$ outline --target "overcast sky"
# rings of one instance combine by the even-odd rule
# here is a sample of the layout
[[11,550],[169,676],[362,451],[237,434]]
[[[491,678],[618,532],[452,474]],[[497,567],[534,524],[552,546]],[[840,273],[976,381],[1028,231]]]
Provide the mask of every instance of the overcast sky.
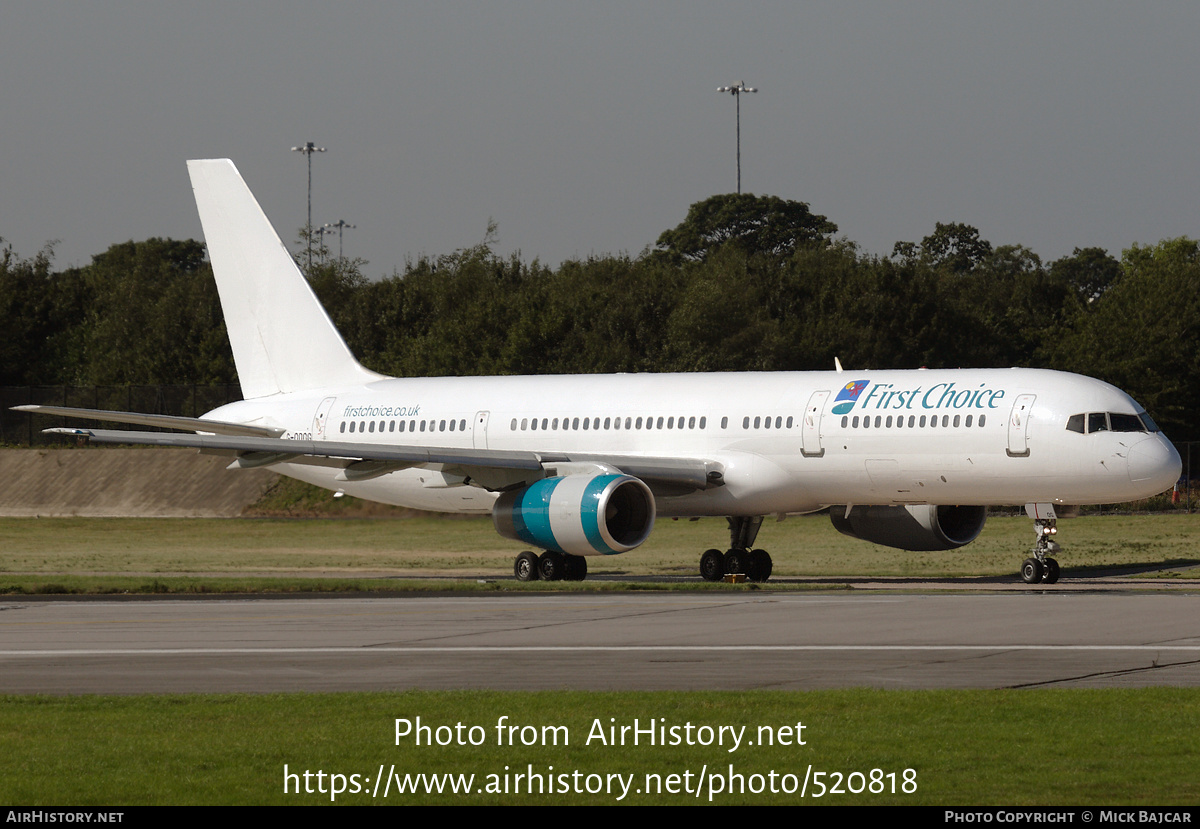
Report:
[[348,221],[345,254],[369,259],[368,276],[388,275],[409,257],[444,254],[482,240],[490,217],[499,224],[499,251],[556,264],[564,259],[641,250],[683,219],[689,204],[735,188],[735,106],[717,87],[743,80],[760,91],[742,99],[742,189],[807,202],[870,253],[888,255],[897,240],[920,241],[938,221],[971,223],[993,244],[1024,244],[1049,261],[1088,245],[1111,250],[1199,231],[1196,204],[1200,181],[1200,5],[1193,2],[854,2],[503,2],[323,2],[271,0],[198,2],[5,0],[0,21],[0,233],[24,257],[57,238],[56,267],[83,264],[115,242],[159,236],[202,238],[183,161],[196,157],[232,157],[287,243],[305,222],[306,161],[289,147],[311,140],[329,151],[313,158],[313,223]]

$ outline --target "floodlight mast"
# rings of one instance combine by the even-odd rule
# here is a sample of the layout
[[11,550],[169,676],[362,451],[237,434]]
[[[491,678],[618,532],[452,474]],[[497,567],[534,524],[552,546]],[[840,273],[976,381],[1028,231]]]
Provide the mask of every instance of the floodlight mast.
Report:
[[326,152],[326,148],[320,147],[316,147],[313,142],[306,142],[303,146],[297,147],[292,147],[291,151],[303,153],[307,156],[308,162],[308,200],[307,223],[304,231],[308,241],[307,261],[310,269],[312,265],[312,253],[311,238],[312,234],[311,201],[311,164],[312,154],[316,152]]
[[328,252],[324,242],[324,235],[335,233],[329,224],[321,227],[313,228],[312,234],[317,235],[321,238],[321,242],[319,243],[321,260],[322,262],[326,261]]
[[729,93],[735,98],[737,115],[737,193],[741,194],[740,153],[740,95],[744,93],[758,93],[756,88],[746,86],[742,80],[738,84],[731,86],[724,86],[717,89],[721,93]]
[[336,227],[339,239],[339,259],[343,258],[342,245],[342,235],[345,228],[355,229],[356,225],[348,223],[340,219],[334,223],[326,223],[322,228],[327,232],[332,233]]

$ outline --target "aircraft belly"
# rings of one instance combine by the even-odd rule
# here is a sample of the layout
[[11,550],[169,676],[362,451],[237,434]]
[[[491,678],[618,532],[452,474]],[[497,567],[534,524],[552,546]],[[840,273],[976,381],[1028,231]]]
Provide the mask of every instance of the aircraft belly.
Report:
[[416,469],[401,470],[371,480],[356,482],[335,481],[338,469],[297,464],[281,464],[273,468],[285,475],[328,489],[376,502],[426,511],[477,514],[490,514],[496,495],[480,488],[468,485],[444,486],[440,476],[436,480],[428,470]]
[[765,456],[739,452],[720,455],[724,469],[724,485],[677,498],[662,499],[658,511],[660,515],[701,516],[710,515],[725,516],[807,512],[820,508],[823,480],[812,475],[817,469],[815,459],[804,459],[798,454]]
[[873,457],[851,454],[827,456],[822,462],[808,465],[801,476],[804,490],[819,492],[824,504],[979,504],[983,505],[1022,504],[1034,500],[1093,503],[1115,491],[1111,480],[1084,481],[1070,469],[1057,468],[1048,458],[1011,458],[997,454],[885,455]]

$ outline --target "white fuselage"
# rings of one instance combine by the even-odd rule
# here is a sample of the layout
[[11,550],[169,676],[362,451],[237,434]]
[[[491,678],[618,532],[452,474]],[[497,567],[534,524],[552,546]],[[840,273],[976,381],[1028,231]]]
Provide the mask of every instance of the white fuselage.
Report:
[[[1137,415],[1143,411],[1128,395],[1106,383],[1078,375],[1035,369],[598,375],[382,379],[362,385],[271,396],[230,404],[206,415],[215,419],[286,428],[289,438],[403,445],[703,459],[722,464],[725,485],[656,500],[659,516],[739,516],[808,512],[833,504],[999,505],[1044,502],[1060,504],[1112,503],[1146,497],[1170,488],[1180,473],[1179,454],[1160,431],[1068,430],[1069,417],[1097,413]],[[337,468],[283,462],[273,467],[284,474],[366,499],[427,510],[487,513],[496,494],[427,467],[404,469],[364,481],[337,481]]]

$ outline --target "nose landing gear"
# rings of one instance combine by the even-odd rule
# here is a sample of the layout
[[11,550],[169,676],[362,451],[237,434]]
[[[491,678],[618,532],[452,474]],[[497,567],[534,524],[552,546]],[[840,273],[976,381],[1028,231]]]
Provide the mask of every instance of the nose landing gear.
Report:
[[1061,547],[1053,538],[1057,531],[1056,523],[1057,517],[1052,505],[1047,503],[1031,503],[1026,505],[1026,511],[1034,521],[1036,540],[1031,552],[1032,556],[1024,561],[1021,570],[1022,580],[1028,584],[1044,583],[1053,584],[1058,581],[1060,574],[1059,564],[1051,555],[1060,552]]

